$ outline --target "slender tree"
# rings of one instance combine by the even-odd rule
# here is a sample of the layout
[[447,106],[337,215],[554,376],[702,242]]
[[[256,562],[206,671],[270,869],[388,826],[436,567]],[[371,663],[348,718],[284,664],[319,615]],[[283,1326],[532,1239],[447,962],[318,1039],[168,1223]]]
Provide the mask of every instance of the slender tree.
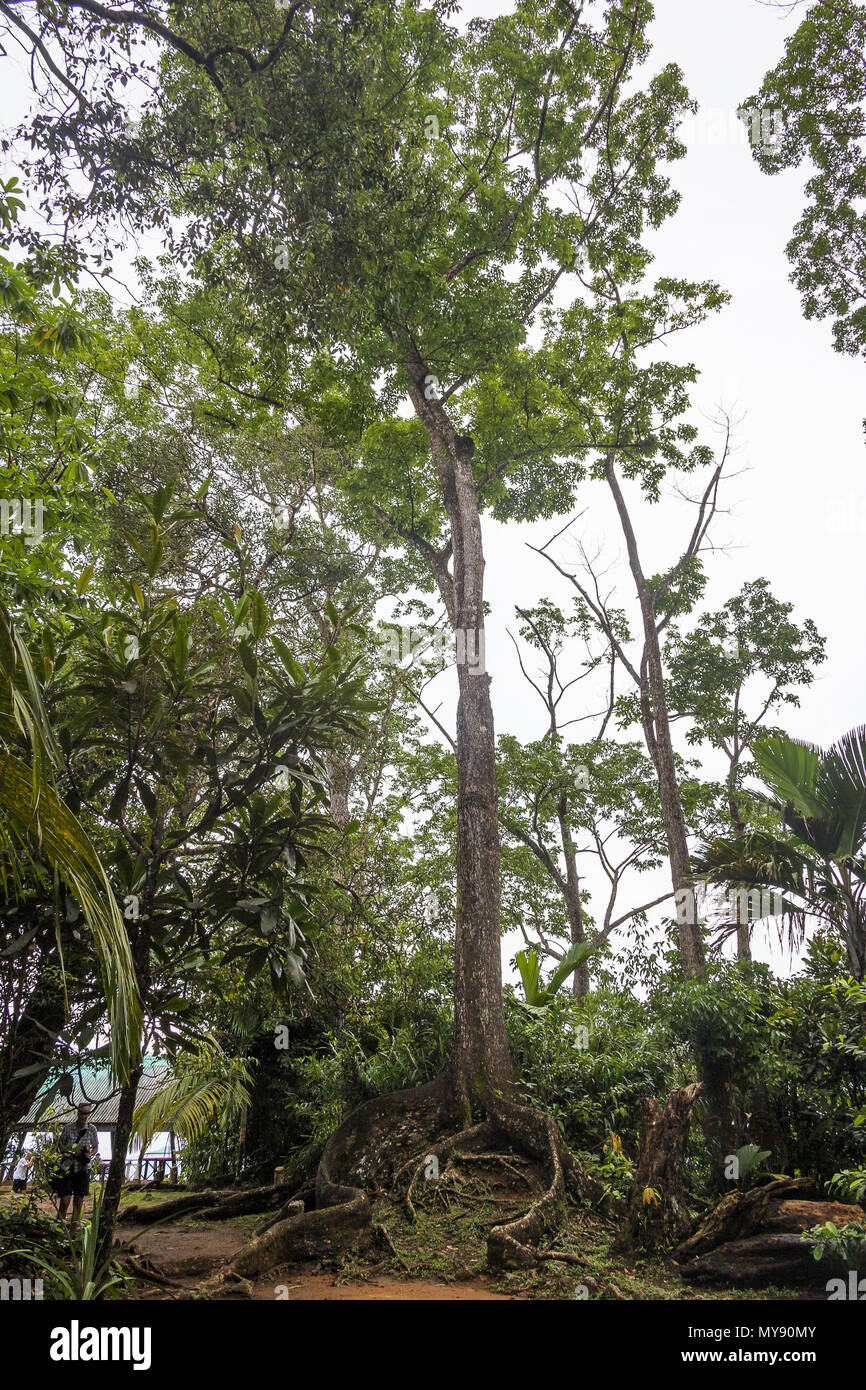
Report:
[[[665,644],[668,698],[672,721],[687,720],[686,740],[691,746],[705,744],[717,750],[726,761],[724,783],[727,817],[734,837],[745,835],[750,799],[743,782],[752,768],[751,753],[755,741],[774,731],[767,721],[785,708],[799,705],[798,687],[809,687],[824,656],[824,642],[811,619],[798,626],[792,619],[793,606],[775,599],[765,579],[745,583],[741,592],[715,613],[700,613],[687,634],[672,625]],[[735,920],[739,959],[750,959],[750,920]]]

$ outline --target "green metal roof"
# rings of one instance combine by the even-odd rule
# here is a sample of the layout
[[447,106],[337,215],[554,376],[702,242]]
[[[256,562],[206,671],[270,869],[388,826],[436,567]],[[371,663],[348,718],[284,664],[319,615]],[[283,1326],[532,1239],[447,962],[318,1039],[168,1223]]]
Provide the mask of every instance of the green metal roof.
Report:
[[[109,1068],[105,1066],[82,1067],[68,1071],[72,1079],[72,1095],[71,1102],[61,1095],[55,1095],[45,1112],[40,1116],[44,1096],[56,1079],[57,1073],[44,1084],[29,1111],[16,1122],[15,1129],[31,1129],[36,1125],[45,1127],[58,1122],[66,1122],[72,1119],[80,1102],[85,1100],[94,1106],[89,1121],[97,1127],[117,1124],[119,1088],[112,1084]],[[165,1058],[149,1056],[144,1059],[144,1072],[138,1086],[137,1106],[146,1101],[163,1086],[170,1072],[170,1066]]]

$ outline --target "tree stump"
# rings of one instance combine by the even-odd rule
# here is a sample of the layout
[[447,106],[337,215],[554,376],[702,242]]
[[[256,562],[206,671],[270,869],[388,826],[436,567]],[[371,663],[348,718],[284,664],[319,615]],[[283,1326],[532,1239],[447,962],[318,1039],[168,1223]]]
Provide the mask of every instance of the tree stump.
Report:
[[694,1106],[702,1089],[700,1082],[674,1090],[668,1098],[663,1111],[655,1098],[645,1098],[642,1104],[642,1120],[639,1156],[629,1197],[625,1228],[619,1244],[621,1248],[638,1248],[650,1251],[672,1244],[681,1237],[688,1225],[689,1219],[683,1195],[683,1169],[686,1145]]

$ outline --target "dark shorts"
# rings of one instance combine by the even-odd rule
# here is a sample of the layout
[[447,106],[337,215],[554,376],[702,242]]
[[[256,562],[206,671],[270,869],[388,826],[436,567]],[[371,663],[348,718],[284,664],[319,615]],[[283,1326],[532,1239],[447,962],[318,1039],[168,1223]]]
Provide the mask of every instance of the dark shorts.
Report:
[[26,1191],[27,1182],[27,1178],[16,1178],[18,1179],[13,1179],[12,1188],[13,1193],[18,1193]]
[[89,1195],[90,1185],[90,1175],[88,1170],[83,1171],[63,1171],[52,1180],[51,1187],[53,1192],[61,1198],[73,1196],[82,1198]]

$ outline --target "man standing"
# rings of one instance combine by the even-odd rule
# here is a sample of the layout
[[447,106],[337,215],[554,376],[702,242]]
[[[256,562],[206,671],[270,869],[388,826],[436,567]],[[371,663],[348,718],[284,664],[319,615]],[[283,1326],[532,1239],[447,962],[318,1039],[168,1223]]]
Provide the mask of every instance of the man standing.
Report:
[[27,1150],[20,1158],[15,1167],[13,1175],[12,1190],[13,1194],[25,1194],[30,1170],[33,1163],[33,1150]]
[[90,1180],[89,1167],[91,1159],[98,1150],[98,1136],[95,1127],[87,1121],[93,1106],[83,1101],[78,1107],[76,1119],[72,1121],[61,1130],[59,1141],[61,1156],[59,1173],[52,1183],[52,1189],[59,1198],[59,1215],[61,1220],[65,1220],[71,1197],[73,1201],[73,1215],[69,1224],[70,1234],[76,1234],[85,1196],[89,1195]]

